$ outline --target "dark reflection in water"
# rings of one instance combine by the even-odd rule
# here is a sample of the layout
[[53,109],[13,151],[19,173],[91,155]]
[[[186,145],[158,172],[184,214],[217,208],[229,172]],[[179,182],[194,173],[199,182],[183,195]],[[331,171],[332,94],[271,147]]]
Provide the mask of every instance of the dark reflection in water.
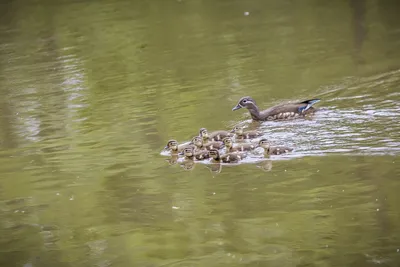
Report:
[[360,55],[364,41],[367,36],[367,34],[365,22],[365,9],[366,1],[364,0],[350,0],[350,7],[352,8],[353,16],[353,20],[352,25],[353,23],[354,37],[354,47],[356,51],[356,53],[357,59],[359,63],[363,63],[363,61],[361,57],[360,59]]
[[[329,2],[235,1],[60,1],[50,3],[3,1],[0,7],[0,266],[350,266],[398,266],[400,261],[399,165],[400,55],[399,6],[396,1],[333,1]],[[294,153],[231,166],[186,162],[160,155],[160,151],[170,138],[188,142],[203,126],[210,130],[230,129],[237,124],[262,131],[274,144],[295,147]],[[247,112],[231,112],[233,106],[243,95],[251,95],[262,108],[286,101],[320,97],[322,110],[311,119],[282,122],[250,122]]]

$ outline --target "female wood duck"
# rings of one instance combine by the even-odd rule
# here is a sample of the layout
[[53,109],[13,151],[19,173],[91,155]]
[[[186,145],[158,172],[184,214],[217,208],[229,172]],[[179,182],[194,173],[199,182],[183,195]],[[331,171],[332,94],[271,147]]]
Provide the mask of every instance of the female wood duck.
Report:
[[250,139],[258,137],[262,135],[263,134],[257,131],[248,131],[244,132],[242,126],[235,126],[231,132],[236,134],[235,137],[235,138],[239,140],[244,139]]
[[223,139],[223,141],[227,152],[237,152],[250,151],[255,149],[256,147],[255,145],[248,143],[238,144],[234,146],[233,147],[233,142],[231,138],[229,137],[227,137]]
[[199,136],[203,138],[203,140],[206,144],[207,141],[222,141],[222,139],[228,136],[232,136],[230,135],[232,134],[227,131],[222,131],[224,130],[219,131],[215,131],[210,133],[209,134],[206,128],[201,128],[199,132]]
[[259,142],[259,147],[265,148],[264,149],[266,154],[271,155],[278,155],[286,153],[293,151],[293,148],[291,148],[283,146],[271,146],[267,139],[261,139]]
[[282,120],[295,118],[300,117],[304,117],[305,115],[314,113],[317,110],[311,106],[320,101],[320,99],[314,99],[306,100],[302,102],[281,104],[262,111],[260,111],[254,100],[251,97],[247,96],[241,98],[236,106],[231,110],[234,111],[243,108],[247,108],[253,120],[258,121]]
[[197,136],[192,139],[192,143],[196,146],[197,150],[204,150],[204,149],[208,150],[213,148],[220,149],[224,146],[223,142],[215,141],[213,141],[207,142],[205,145],[203,139],[199,136]]
[[229,153],[221,156],[218,150],[216,149],[210,149],[209,154],[212,159],[212,162],[217,163],[237,163],[241,160],[246,157],[246,154]]
[[188,143],[189,144],[184,144],[178,145],[178,142],[175,140],[169,140],[167,144],[164,148],[165,150],[169,150],[173,153],[177,153],[183,151],[184,148],[186,147],[190,147],[194,148],[196,147],[192,144]]
[[189,147],[188,147],[183,150],[184,155],[184,159],[187,160],[199,160],[208,159],[209,157],[209,151],[205,150],[201,151],[195,153],[193,148]]

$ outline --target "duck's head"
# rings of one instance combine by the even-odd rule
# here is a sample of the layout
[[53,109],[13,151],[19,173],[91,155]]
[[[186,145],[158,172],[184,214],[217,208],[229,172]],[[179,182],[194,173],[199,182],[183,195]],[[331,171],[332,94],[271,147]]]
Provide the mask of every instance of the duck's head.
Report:
[[206,128],[201,128],[199,132],[199,136],[203,138],[204,139],[208,139],[209,135],[208,136],[208,132]]
[[251,97],[247,96],[241,98],[238,103],[232,110],[233,111],[243,108],[251,109],[256,106],[256,104],[254,100]]
[[231,133],[235,133],[239,135],[242,135],[243,133],[243,127],[241,126],[235,126],[231,132]]
[[265,139],[261,139],[258,144],[260,148],[261,147],[265,149],[269,149],[270,147],[270,143],[267,139],[263,138]]
[[188,147],[184,149],[183,152],[184,156],[187,157],[192,157],[193,155],[193,148],[189,147]]
[[167,144],[164,149],[166,150],[170,150],[169,149],[174,151],[178,150],[178,142],[175,140],[169,140]]
[[203,144],[203,140],[202,137],[198,136],[196,136],[192,138],[192,142],[195,146],[200,148],[200,146],[201,148]]
[[214,159],[218,159],[219,157],[219,151],[216,149],[210,149],[209,152],[210,157]]
[[232,138],[228,137],[226,137],[222,140],[225,146],[225,147],[230,148],[234,145],[233,144]]

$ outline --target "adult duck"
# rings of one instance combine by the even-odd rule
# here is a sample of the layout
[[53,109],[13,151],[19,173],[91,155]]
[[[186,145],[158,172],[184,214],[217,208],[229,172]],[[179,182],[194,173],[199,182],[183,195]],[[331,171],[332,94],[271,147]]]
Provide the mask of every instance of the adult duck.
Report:
[[231,110],[234,111],[243,108],[247,108],[253,120],[257,121],[261,121],[284,120],[291,119],[299,117],[303,117],[306,115],[314,113],[317,110],[312,106],[316,103],[320,101],[320,99],[313,99],[307,100],[300,102],[279,104],[262,111],[260,111],[254,100],[251,97],[247,96],[241,98],[236,106]]

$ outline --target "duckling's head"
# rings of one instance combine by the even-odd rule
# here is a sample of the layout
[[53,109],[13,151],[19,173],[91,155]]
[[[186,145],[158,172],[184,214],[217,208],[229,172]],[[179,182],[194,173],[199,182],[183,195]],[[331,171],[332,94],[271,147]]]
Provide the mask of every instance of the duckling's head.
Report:
[[259,142],[259,146],[265,149],[269,149],[270,148],[270,144],[268,140],[266,139],[261,139]]
[[231,132],[234,133],[239,134],[237,135],[242,135],[243,133],[243,127],[241,126],[235,126]]
[[193,155],[193,149],[192,147],[189,147],[185,148],[183,152],[185,157],[192,157]]
[[234,145],[233,144],[232,138],[228,137],[226,137],[222,140],[225,146],[225,147],[230,148]]
[[199,136],[203,138],[204,139],[208,139],[209,135],[208,136],[208,132],[206,128],[201,128],[199,132]]
[[192,143],[197,147],[202,147],[203,143],[203,139],[199,136],[195,136],[192,140]]
[[174,151],[178,150],[178,142],[175,140],[169,140],[167,144],[164,149],[166,150],[169,149]]
[[210,157],[214,159],[218,159],[219,157],[219,151],[216,149],[210,149],[209,152]]
[[232,110],[233,111],[243,108],[251,109],[256,106],[256,104],[254,100],[250,97],[249,96],[245,96],[240,99],[238,103]]

